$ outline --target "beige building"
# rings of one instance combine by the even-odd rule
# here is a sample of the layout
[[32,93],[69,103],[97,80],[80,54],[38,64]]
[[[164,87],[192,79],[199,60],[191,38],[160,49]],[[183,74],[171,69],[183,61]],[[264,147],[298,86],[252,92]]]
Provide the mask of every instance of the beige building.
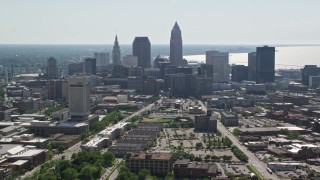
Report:
[[71,118],[79,119],[83,119],[83,118],[88,116],[90,112],[90,97],[89,78],[86,76],[72,76],[68,79],[69,85],[69,109]]
[[207,51],[206,54],[206,64],[213,65],[213,82],[225,82],[229,80],[230,69],[229,62],[229,53],[225,52],[213,51]]

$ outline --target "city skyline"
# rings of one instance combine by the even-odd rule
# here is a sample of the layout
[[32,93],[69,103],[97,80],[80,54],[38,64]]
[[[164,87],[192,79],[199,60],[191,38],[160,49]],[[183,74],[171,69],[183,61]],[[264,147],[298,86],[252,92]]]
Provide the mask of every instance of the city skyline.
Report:
[[[34,0],[26,2],[16,0],[8,1],[1,0],[0,15],[0,21],[3,26],[0,30],[0,44],[112,44],[116,33],[121,39],[121,44],[131,44],[135,36],[148,36],[153,44],[169,44],[172,24],[177,21],[183,31],[184,44],[318,44],[320,37],[318,33],[320,29],[320,24],[318,20],[320,15],[316,8],[320,5],[320,1],[312,0],[306,2],[295,0],[271,1],[251,0],[243,2],[233,0],[221,1],[216,1],[203,0],[196,3],[190,0],[183,1],[171,0],[152,2],[142,0],[138,3],[124,0],[118,1],[92,1],[76,0],[65,1],[59,0],[49,3],[44,1]],[[163,12],[161,16],[154,10]]]

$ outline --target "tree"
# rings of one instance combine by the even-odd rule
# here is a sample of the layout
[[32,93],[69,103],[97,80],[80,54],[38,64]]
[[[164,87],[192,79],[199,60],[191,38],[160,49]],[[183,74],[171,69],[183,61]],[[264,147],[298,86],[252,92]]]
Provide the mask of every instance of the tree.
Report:
[[167,176],[165,178],[165,180],[174,180],[175,179],[173,174],[171,173],[167,174]]
[[84,166],[82,169],[81,168],[80,174],[83,179],[94,179],[94,174],[97,172],[97,168],[95,166],[89,165]]
[[202,148],[203,147],[201,142],[197,142],[196,145],[196,149],[198,150]]
[[138,172],[138,176],[139,180],[145,180],[148,175],[150,175],[150,171],[146,169],[142,169]]
[[109,167],[112,166],[115,160],[115,156],[110,152],[107,152],[103,154],[104,162],[106,165],[107,166]]
[[61,145],[58,147],[58,150],[61,154],[66,148],[62,145]]
[[65,169],[62,173],[62,179],[69,180],[73,180],[77,179],[78,175],[77,170],[73,168],[69,168]]
[[55,168],[59,173],[65,170],[70,167],[70,161],[66,160],[58,160],[56,164],[56,167]]

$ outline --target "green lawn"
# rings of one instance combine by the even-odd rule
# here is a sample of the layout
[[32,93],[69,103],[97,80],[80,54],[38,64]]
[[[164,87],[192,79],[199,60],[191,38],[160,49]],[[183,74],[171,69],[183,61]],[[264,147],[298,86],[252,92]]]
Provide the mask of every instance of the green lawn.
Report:
[[164,119],[155,119],[157,120],[151,119],[147,119],[142,121],[143,122],[148,122],[161,123],[168,123],[172,122],[172,120]]

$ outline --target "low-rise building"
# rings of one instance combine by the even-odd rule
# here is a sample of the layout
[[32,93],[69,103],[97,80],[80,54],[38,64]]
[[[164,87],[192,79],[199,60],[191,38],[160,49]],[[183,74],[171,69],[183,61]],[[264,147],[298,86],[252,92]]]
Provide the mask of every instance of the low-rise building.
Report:
[[176,160],[173,166],[174,171],[174,175],[179,178],[189,178],[194,179],[201,178],[199,179],[206,178],[212,178],[217,176],[218,174],[218,169],[215,165],[208,163],[196,162],[192,162],[188,159],[180,159]]
[[204,115],[196,115],[195,118],[195,131],[200,131],[209,132],[213,132],[211,133],[217,132],[217,117],[215,115],[211,115],[211,112],[209,111],[208,110],[207,115],[203,116]]
[[221,114],[221,120],[223,125],[228,127],[232,126],[233,127],[238,126],[239,123],[238,116],[234,114],[231,114],[224,112],[219,113]]
[[149,169],[152,175],[162,176],[166,176],[171,170],[173,162],[173,154],[169,153],[128,153],[125,158],[126,163],[124,164],[133,172],[137,172],[141,170],[142,169]]
[[105,138],[98,137],[94,138],[88,142],[82,145],[81,146],[82,149],[88,151],[98,151],[104,148],[107,148],[111,143],[110,139],[109,138]]
[[69,119],[69,110],[68,108],[64,108],[64,109],[57,111],[53,112],[52,114],[52,118],[55,120],[61,121],[65,121]]

